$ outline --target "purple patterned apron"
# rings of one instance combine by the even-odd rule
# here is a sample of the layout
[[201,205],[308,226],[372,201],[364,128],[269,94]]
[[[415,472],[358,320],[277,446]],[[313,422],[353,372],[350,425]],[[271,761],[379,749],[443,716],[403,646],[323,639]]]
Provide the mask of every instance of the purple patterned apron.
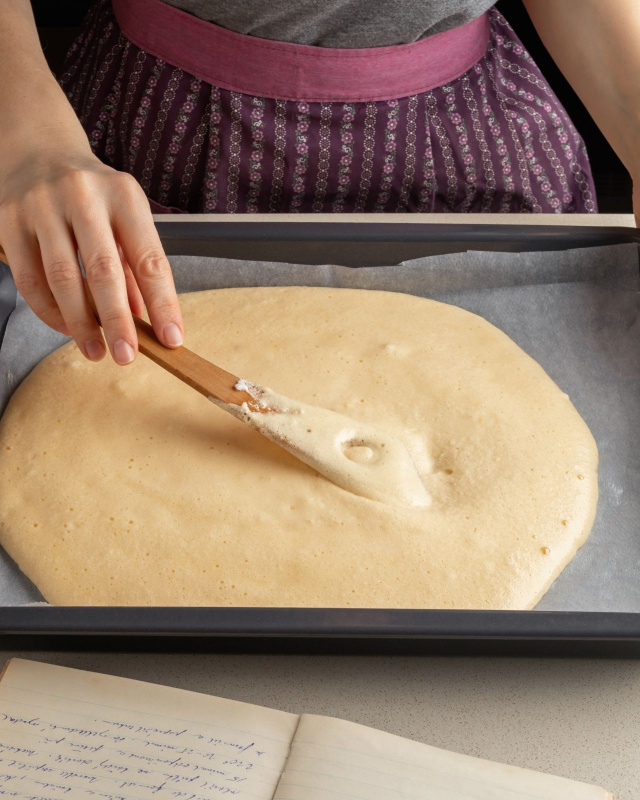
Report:
[[137,177],[154,210],[215,213],[297,212],[597,212],[596,196],[585,146],[570,119],[504,17],[494,10],[463,26],[407,45],[353,50],[321,48],[270,41],[232,32],[197,18],[158,0],[100,0],[90,11],[68,56],[60,82],[87,132],[94,153],[106,163]]

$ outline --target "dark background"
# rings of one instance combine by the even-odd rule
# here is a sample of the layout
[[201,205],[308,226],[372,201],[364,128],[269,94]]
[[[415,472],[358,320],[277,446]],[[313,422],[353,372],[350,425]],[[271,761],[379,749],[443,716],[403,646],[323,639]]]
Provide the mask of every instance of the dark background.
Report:
[[[520,0],[498,0],[497,7],[507,18],[551,85],[586,142],[596,185],[600,213],[630,212],[632,208],[631,201],[631,181],[625,169],[602,135],[586,110],[558,69],[542,44]],[[56,74],[85,14],[92,0],[71,0],[53,3],[49,0],[32,0],[33,7],[44,51],[51,68]]]

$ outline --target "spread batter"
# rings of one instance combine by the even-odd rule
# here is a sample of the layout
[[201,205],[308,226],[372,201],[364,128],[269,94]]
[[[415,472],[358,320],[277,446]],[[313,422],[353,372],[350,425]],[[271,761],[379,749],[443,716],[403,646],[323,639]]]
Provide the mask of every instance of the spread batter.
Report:
[[306,404],[281,396],[270,390],[241,379],[234,388],[248,392],[261,408],[269,409],[266,413],[249,409],[246,403],[241,406],[224,403],[213,397],[209,399],[253,427],[342,488],[367,498],[393,504],[415,506],[428,506],[429,497],[406,448],[399,439],[373,426],[316,406]]
[[[597,499],[597,451],[592,435],[565,393],[510,338],[483,319],[453,306],[402,294],[344,289],[272,287],[208,291],[181,296],[189,347],[236,374],[245,375],[307,405],[324,408],[395,437],[408,452],[429,502],[393,504],[346,491],[142,356],[130,367],[87,362],[70,343],[46,357],[17,389],[0,423],[1,543],[52,604],[122,604],[519,609],[532,607],[589,535]],[[343,442],[346,462],[367,466],[379,451],[380,440],[348,439]],[[309,417],[303,413],[291,416],[297,426]]]

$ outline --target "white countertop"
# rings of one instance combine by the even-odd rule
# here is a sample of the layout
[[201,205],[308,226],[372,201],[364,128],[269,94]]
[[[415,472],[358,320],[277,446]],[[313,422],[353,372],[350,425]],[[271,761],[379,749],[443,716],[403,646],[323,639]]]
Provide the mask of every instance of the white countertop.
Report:
[[[600,660],[320,656],[204,655],[4,652],[3,657],[19,656],[180,687],[299,713],[310,712],[345,718],[444,748],[607,786],[619,800],[640,799],[640,661]],[[633,215],[404,215],[157,215],[157,221],[245,222],[249,221],[344,222],[531,224],[634,226]]]
[[340,717],[455,751],[548,772],[604,786],[614,793],[617,800],[639,800],[640,788],[640,661],[484,658],[260,655],[53,653],[6,653],[4,657],[18,656],[184,688],[294,712],[308,712]]

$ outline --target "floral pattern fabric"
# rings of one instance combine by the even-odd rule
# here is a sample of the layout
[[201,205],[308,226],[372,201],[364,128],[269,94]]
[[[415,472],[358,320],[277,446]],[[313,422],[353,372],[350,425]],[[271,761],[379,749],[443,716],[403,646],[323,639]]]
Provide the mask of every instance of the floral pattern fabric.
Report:
[[68,55],[60,83],[85,128],[94,153],[106,163],[134,174],[151,200],[172,211],[220,213],[295,212],[508,212],[545,213],[597,212],[596,198],[585,145],[557,98],[501,13],[490,11],[491,40],[483,57],[458,79],[428,92],[386,101],[319,103],[256,97],[215,87],[136,47],[119,30],[109,0],[100,0],[90,11]]

